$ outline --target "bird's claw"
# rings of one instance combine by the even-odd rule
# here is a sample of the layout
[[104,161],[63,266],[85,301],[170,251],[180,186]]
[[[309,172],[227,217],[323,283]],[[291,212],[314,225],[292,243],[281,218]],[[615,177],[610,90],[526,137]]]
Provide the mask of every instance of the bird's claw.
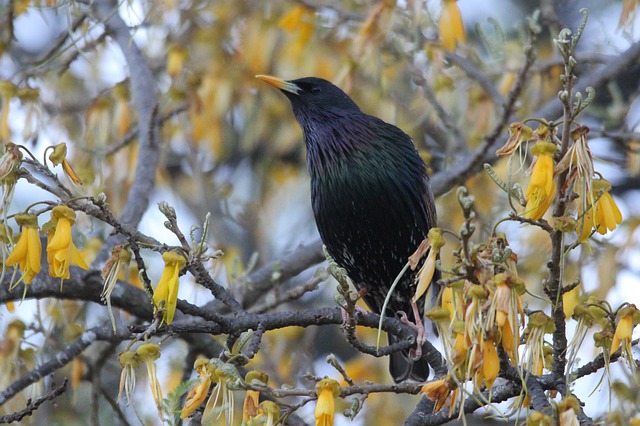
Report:
[[422,347],[426,339],[426,335],[424,325],[421,319],[416,302],[411,303],[415,319],[415,323],[409,320],[406,313],[402,311],[399,312],[400,316],[400,321],[415,330],[417,334],[416,337],[416,347],[411,349],[409,353],[411,358],[414,360],[419,360],[422,356]]

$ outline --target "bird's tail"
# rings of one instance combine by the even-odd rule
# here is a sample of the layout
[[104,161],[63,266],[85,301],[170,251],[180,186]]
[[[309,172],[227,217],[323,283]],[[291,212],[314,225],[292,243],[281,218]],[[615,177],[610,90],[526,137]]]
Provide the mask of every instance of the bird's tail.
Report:
[[[417,360],[413,360],[410,355],[408,350],[395,352],[390,355],[390,362],[389,367],[390,373],[395,383],[400,383],[408,380],[412,380],[418,382],[425,382],[428,378],[430,370],[426,359],[422,358]],[[390,345],[398,342],[397,338],[389,333],[388,340]]]

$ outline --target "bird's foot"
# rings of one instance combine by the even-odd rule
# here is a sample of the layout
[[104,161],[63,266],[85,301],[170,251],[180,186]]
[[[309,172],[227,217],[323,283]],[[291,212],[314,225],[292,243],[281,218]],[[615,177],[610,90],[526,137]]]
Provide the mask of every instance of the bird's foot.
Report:
[[405,312],[400,311],[400,321],[405,324],[409,326],[416,331],[416,347],[410,350],[410,355],[413,360],[419,360],[422,356],[422,347],[426,339],[426,335],[424,325],[417,306],[416,302],[411,302],[411,304],[415,320],[415,322],[410,321],[407,316]]

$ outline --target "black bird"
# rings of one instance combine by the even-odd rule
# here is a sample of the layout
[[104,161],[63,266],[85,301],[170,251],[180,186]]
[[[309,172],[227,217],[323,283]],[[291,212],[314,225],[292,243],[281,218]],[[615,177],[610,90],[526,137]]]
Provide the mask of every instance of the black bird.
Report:
[[[426,167],[410,137],[397,127],[365,113],[340,89],[326,80],[310,77],[288,81],[259,74],[258,78],[279,89],[291,102],[293,112],[303,131],[307,152],[307,166],[310,174],[312,206],[320,236],[329,253],[348,275],[363,295],[364,301],[373,312],[380,313],[389,288],[436,221],[436,213]],[[390,359],[390,372],[395,382],[407,380],[425,381],[430,373],[426,359],[413,360],[408,352],[395,352]],[[401,311],[413,318],[411,299],[415,292],[417,268],[406,272],[392,294],[385,315],[396,316]],[[421,327],[425,301],[423,296],[417,303]],[[389,334],[390,344],[396,339]]]

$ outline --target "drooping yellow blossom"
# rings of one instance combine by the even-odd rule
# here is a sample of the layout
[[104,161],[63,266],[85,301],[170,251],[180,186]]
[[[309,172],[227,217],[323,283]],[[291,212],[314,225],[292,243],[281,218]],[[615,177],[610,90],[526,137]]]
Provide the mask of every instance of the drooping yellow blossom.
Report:
[[315,409],[316,426],[331,426],[334,424],[335,404],[335,400],[340,394],[340,384],[335,380],[326,378],[319,381],[316,385],[316,390],[318,397],[317,403]]
[[17,180],[17,174],[16,172],[19,168],[23,157],[18,146],[12,143],[7,143],[4,147],[0,144],[0,193],[2,194],[0,197],[0,213],[6,212],[8,209],[13,197]]
[[121,273],[120,272],[123,267],[127,268],[131,257],[130,253],[121,245],[113,247],[111,256],[106,262],[102,270],[103,286],[103,290],[101,294],[101,300],[106,302],[109,316],[111,321],[114,332],[116,331],[116,325],[111,306],[111,294]]
[[587,138],[589,132],[589,128],[585,126],[580,126],[571,132],[573,142],[563,157],[557,164],[554,169],[554,175],[558,175],[565,172],[567,173],[567,185],[573,183],[574,191],[584,199],[587,194],[591,192],[592,188],[592,178],[595,172],[594,167],[593,158]]
[[51,276],[60,278],[64,280],[70,278],[69,268],[73,264],[88,271],[89,267],[84,260],[72,240],[71,229],[72,224],[75,223],[76,214],[72,209],[66,206],[57,206],[52,210],[51,217],[51,222],[55,224],[55,232],[48,242],[47,247],[47,258],[49,265],[49,272]]
[[512,327],[508,319],[501,330],[501,343],[504,350],[508,354],[513,365],[516,365],[518,362],[518,346],[520,338],[520,329],[516,326],[517,327]]
[[458,365],[465,361],[467,357],[470,345],[470,341],[466,337],[464,333],[457,333],[451,348],[450,355],[451,361],[454,365]]
[[0,183],[5,184],[7,179],[14,180],[16,179],[14,173],[20,166],[23,156],[23,155],[18,146],[12,143],[7,143],[5,146],[1,147],[2,153],[0,157]]
[[188,56],[188,50],[184,46],[180,44],[174,43],[169,47],[167,55],[167,61],[166,70],[170,77],[174,78],[180,75],[182,72],[184,64]]
[[482,374],[484,378],[485,382],[487,388],[491,388],[497,377],[499,373],[500,369],[500,363],[496,348],[493,341],[489,340],[485,340],[483,343],[483,351]]
[[51,160],[54,166],[61,164],[64,172],[71,181],[76,184],[81,185],[82,183],[81,179],[77,175],[66,158],[67,154],[67,148],[66,143],[63,142],[53,147],[53,151],[49,156],[49,160]]
[[2,80],[4,81],[0,81],[0,99],[2,102],[2,106],[0,110],[0,144],[7,144],[11,136],[11,132],[8,119],[10,111],[10,105],[12,98],[14,98],[17,92],[17,87],[10,81]]
[[143,362],[146,366],[151,389],[154,400],[159,413],[162,414],[162,407],[163,399],[161,386],[157,378],[157,371],[155,361],[157,359],[161,356],[159,345],[150,343],[147,343],[140,346],[136,349],[136,354],[140,362]]
[[617,319],[618,320],[614,335],[611,343],[610,352],[612,355],[622,345],[622,352],[629,361],[633,361],[631,350],[631,342],[633,329],[640,321],[640,312],[633,303],[618,310]]
[[123,389],[127,402],[127,406],[131,401],[131,397],[132,397],[136,382],[135,377],[135,370],[139,364],[139,359],[137,354],[133,351],[127,350],[127,351],[119,353],[119,361],[122,369],[119,387],[118,400],[122,399]]
[[533,220],[537,220],[541,219],[552,203],[555,197],[556,191],[556,184],[554,178],[554,161],[553,156],[556,150],[556,145],[552,143],[543,141],[539,141],[531,150],[533,154],[537,156],[526,193],[526,205],[523,217]]
[[490,307],[490,314],[485,329],[491,329],[494,323],[502,333],[502,344],[505,350],[510,354],[512,362],[516,363],[518,354],[517,350],[519,337],[518,316],[522,319],[524,315],[521,299],[521,296],[526,290],[524,282],[512,274],[512,272],[507,271],[503,273],[497,274],[492,278],[495,285],[495,289]]
[[314,11],[302,5],[295,5],[288,13],[282,17],[278,23],[279,27],[290,33],[297,32],[297,38],[294,47],[294,51],[298,53],[307,45],[313,33],[315,26],[314,22],[315,20]]
[[[472,284],[469,280],[465,280],[464,285],[464,291],[467,297],[471,297],[471,302],[464,307],[464,315],[458,316],[464,319],[465,324],[464,331],[469,341],[478,342],[483,339],[484,326],[485,316],[483,307],[489,297],[489,293],[483,284]],[[484,283],[488,283],[491,278],[487,277]]]
[[6,265],[11,266],[18,264],[23,275],[23,280],[26,285],[30,284],[41,269],[41,259],[42,247],[38,231],[38,227],[37,216],[32,214],[19,214],[14,217],[16,221],[22,228],[22,232],[18,241],[13,250],[6,260]]
[[276,425],[280,415],[280,407],[276,403],[272,401],[267,400],[260,403],[258,407],[257,414],[260,419],[261,417],[261,425],[268,426],[274,426]]
[[445,48],[450,51],[454,51],[457,45],[465,42],[465,33],[460,12],[456,0],[444,0],[443,3],[439,23],[439,35]]
[[423,296],[429,288],[431,284],[435,271],[437,258],[441,248],[444,246],[445,242],[442,232],[439,228],[431,228],[428,233],[427,240],[430,246],[430,250],[417,278],[417,282],[416,291],[412,299],[414,303]]
[[580,405],[579,401],[573,396],[568,396],[558,403],[558,426],[579,426],[580,424],[577,415],[579,413]]
[[26,327],[25,323],[20,320],[14,320],[8,324],[2,338],[0,340],[0,368],[3,374],[0,374],[0,388],[5,389],[10,385],[13,380],[14,373],[18,370],[19,363],[20,347],[24,338]]
[[165,266],[159,282],[154,292],[153,299],[156,309],[164,302],[163,322],[170,325],[174,317],[177,302],[177,298],[179,286],[179,272],[186,262],[185,256],[173,251],[164,252],[162,256]]
[[420,393],[424,393],[428,398],[435,402],[434,411],[435,412],[439,411],[443,406],[452,390],[456,387],[454,382],[448,378],[444,378],[429,382],[422,386]]
[[[202,424],[210,424],[224,413],[226,425],[229,426],[234,425],[235,402],[233,390],[241,381],[238,371],[232,364],[224,363],[217,359],[212,359],[213,368],[212,379],[216,384],[215,391],[212,392],[206,404],[202,414]],[[222,400],[220,405],[220,398],[222,395]]]
[[181,418],[184,419],[188,417],[203,403],[207,396],[211,385],[213,372],[215,367],[210,363],[208,359],[200,358],[195,361],[194,368],[199,373],[199,380],[190,390],[186,397],[184,406],[181,412]]
[[73,391],[76,392],[78,391],[82,378],[84,370],[84,363],[80,357],[75,357],[71,363],[71,383]]
[[441,306],[449,311],[450,317],[453,320],[455,314],[454,297],[453,288],[447,285],[442,291],[441,302]]
[[[259,391],[248,389],[246,395],[243,406],[243,421],[247,421],[248,419],[257,415],[258,414],[259,396],[260,396]],[[247,373],[245,377],[245,383],[251,384],[255,382],[266,385],[268,380],[268,376],[266,373],[256,370],[252,370]]]
[[[611,326],[606,316],[607,312],[607,308],[602,301],[593,296],[589,296],[586,300],[583,300],[581,304],[576,304],[572,311],[572,317],[577,323],[572,339],[568,344],[566,370],[566,374],[569,375],[573,369],[574,364],[578,358],[579,351],[588,332],[597,324],[605,323]],[[608,348],[612,342],[610,338],[605,346]]]
[[578,241],[581,243],[587,240],[594,228],[602,235],[615,229],[622,221],[622,215],[618,207],[609,192],[611,188],[611,184],[606,179],[594,179],[592,182],[592,190],[591,197],[595,202],[595,208],[590,204],[585,213],[583,208],[579,208],[579,216],[582,216],[581,224],[576,228],[579,233]]
[[524,362],[531,373],[537,375],[541,375],[545,365],[544,334],[551,333],[556,329],[552,319],[542,311],[536,311],[529,315],[529,320],[527,327],[523,333],[526,339],[525,347],[523,356]]
[[533,134],[533,130],[529,127],[520,122],[516,122],[511,124],[509,130],[509,137],[507,141],[504,146],[496,151],[496,155],[500,156],[504,156],[511,155],[520,147],[522,143],[531,140]]

